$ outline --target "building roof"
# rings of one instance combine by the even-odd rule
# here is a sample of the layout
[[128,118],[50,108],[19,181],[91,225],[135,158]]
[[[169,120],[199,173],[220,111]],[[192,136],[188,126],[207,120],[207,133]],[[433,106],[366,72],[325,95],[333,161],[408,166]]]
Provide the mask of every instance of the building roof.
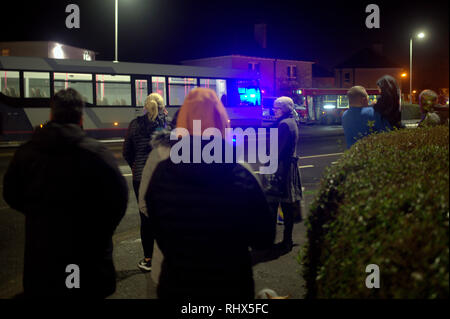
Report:
[[402,68],[398,65],[389,60],[388,58],[378,53],[372,48],[366,48],[361,50],[342,63],[338,64],[335,68],[339,69],[344,68]]

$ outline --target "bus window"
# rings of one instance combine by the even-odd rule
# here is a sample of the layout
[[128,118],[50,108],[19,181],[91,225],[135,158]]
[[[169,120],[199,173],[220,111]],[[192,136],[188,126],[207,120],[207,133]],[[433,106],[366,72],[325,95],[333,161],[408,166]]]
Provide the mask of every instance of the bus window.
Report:
[[0,73],[1,80],[0,83],[0,89],[3,94],[12,97],[20,97],[19,71],[5,71],[1,70]]
[[124,75],[112,75],[96,74],[96,91],[97,105],[104,105],[102,106],[111,105],[121,105],[119,106],[131,105],[131,77]]
[[50,74],[47,72],[24,72],[24,82],[25,98],[50,98]]
[[197,87],[197,78],[179,78],[169,77],[169,105],[182,105],[186,96],[189,92]]
[[164,105],[167,105],[166,90],[166,82],[165,77],[152,77],[152,91],[153,93],[157,93],[162,96],[164,101]]
[[148,84],[147,80],[135,80],[136,98],[136,106],[144,106],[148,93]]
[[78,91],[82,96],[84,101],[89,103],[93,103],[92,84],[92,74],[63,73],[58,73],[54,72],[54,93],[55,93],[62,89],[72,88]]
[[218,79],[200,79],[200,87],[206,88],[210,88],[216,92],[217,96],[220,100],[223,100],[223,96],[226,95],[226,80]]

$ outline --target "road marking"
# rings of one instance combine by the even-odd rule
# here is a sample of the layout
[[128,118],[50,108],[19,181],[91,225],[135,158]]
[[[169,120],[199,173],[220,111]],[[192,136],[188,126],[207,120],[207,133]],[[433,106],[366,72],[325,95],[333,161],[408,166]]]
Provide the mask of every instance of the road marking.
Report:
[[315,166],[313,165],[306,165],[304,166],[299,166],[299,168],[302,168],[300,169],[305,168],[312,168]]
[[300,157],[300,159],[304,159],[315,158],[322,157],[337,156],[345,154],[343,153],[333,153],[331,154],[325,154],[309,156]]
[[131,174],[121,174],[126,177],[131,176],[133,175]]

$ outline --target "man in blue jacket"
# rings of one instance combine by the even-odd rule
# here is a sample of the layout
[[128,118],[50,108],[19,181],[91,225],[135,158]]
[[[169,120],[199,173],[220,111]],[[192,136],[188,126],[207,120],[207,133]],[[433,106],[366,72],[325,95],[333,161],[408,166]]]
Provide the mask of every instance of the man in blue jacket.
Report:
[[374,132],[384,130],[381,119],[378,118],[376,113],[373,108],[368,106],[368,95],[363,86],[353,86],[347,93],[349,104],[349,109],[345,111],[342,117],[342,123],[347,144],[347,148],[349,148],[358,140]]

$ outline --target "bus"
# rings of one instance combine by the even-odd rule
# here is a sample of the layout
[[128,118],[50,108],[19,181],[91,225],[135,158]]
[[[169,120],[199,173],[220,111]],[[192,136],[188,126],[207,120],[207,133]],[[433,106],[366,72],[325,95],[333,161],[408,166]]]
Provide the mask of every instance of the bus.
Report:
[[[293,99],[296,104],[306,107],[306,115],[308,121],[313,121],[328,125],[333,124],[341,124],[342,115],[349,107],[347,95],[348,88],[329,88],[325,89],[321,88],[301,88],[293,91]],[[366,89],[369,96],[369,104],[376,103],[378,96],[380,93],[378,89]]]
[[23,141],[29,139],[34,129],[49,120],[49,102],[53,95],[61,89],[74,88],[82,95],[85,102],[83,127],[89,136],[100,139],[110,139],[123,138],[131,121],[138,116],[143,114],[143,106],[148,93],[157,92],[162,96],[170,117],[179,109],[189,91],[200,86],[214,90],[226,108],[232,126],[260,126],[262,118],[261,93],[259,85],[259,75],[252,70],[243,70],[175,65],[153,64],[122,62],[70,60],[32,57],[23,57],[1,56],[0,61],[0,116],[3,133],[0,137],[0,141]]

